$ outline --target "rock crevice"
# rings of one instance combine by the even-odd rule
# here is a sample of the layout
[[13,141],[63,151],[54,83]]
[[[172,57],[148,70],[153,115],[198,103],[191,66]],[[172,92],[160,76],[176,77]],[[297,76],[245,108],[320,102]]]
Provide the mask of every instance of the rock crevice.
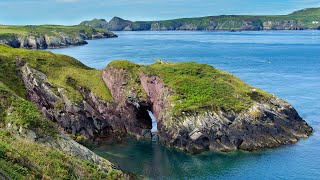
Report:
[[[298,139],[308,137],[313,130],[299,115],[295,109],[287,102],[274,96],[267,101],[254,100],[250,108],[239,112],[228,110],[185,111],[178,115],[173,114],[175,104],[171,101],[176,92],[167,86],[159,76],[147,74],[141,71],[135,72],[137,76],[133,76],[125,69],[110,66],[102,72],[102,78],[114,98],[114,102],[103,102],[91,91],[82,87],[77,87],[84,100],[80,103],[73,103],[65,96],[64,89],[57,87],[48,81],[47,76],[24,63],[16,63],[21,65],[20,73],[28,93],[28,98],[37,105],[48,118],[58,123],[66,132],[76,135],[81,135],[89,139],[113,136],[117,137],[125,135],[132,135],[139,139],[151,137],[152,121],[147,111],[152,111],[157,120],[158,136],[160,141],[166,145],[190,152],[200,152],[206,150],[230,151],[239,149],[248,151],[264,148],[276,147],[285,144],[296,143]],[[58,89],[58,94],[52,92],[54,88]]]

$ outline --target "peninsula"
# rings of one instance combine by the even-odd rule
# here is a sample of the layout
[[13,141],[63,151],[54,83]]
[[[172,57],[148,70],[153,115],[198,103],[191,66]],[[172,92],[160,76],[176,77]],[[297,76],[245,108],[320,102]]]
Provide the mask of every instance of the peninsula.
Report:
[[15,48],[39,49],[56,48],[66,47],[71,46],[75,46],[87,44],[86,40],[92,39],[109,38],[113,38],[118,36],[107,30],[103,29],[81,26],[65,26],[55,25],[25,26],[10,26],[0,25],[0,43],[8,45]]
[[131,21],[117,17],[112,18],[108,23],[105,19],[94,19],[90,21],[85,21],[79,24],[81,25],[106,29],[112,31],[155,31],[178,30],[204,30],[213,31],[217,30],[222,31],[249,31],[272,30],[320,30],[320,8],[309,8],[307,9],[299,10],[287,15],[265,15],[261,16],[255,15],[231,15],[211,16],[195,18],[185,18],[169,20],[153,21]]

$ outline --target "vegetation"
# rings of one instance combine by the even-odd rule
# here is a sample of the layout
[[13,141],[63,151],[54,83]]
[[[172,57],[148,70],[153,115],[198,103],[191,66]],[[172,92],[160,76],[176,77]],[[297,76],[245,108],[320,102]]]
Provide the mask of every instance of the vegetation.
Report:
[[91,36],[97,32],[104,33],[112,33],[104,29],[88,27],[89,26],[70,26],[50,25],[45,25],[35,26],[31,25],[27,26],[8,26],[0,25],[0,38],[2,38],[6,36],[14,34],[17,35],[24,35],[22,36],[30,35],[46,35],[53,36],[59,33],[63,33],[70,36],[71,37],[77,37],[81,33],[88,34],[86,35]]
[[[313,23],[313,21],[320,21],[320,8],[308,8],[310,9],[305,9],[294,12],[292,14],[286,15],[261,16],[237,15],[232,15],[212,16],[196,18],[188,18],[176,19],[170,20],[156,21],[160,26],[169,27],[176,27],[182,24],[191,24],[198,27],[200,29],[205,29],[212,24],[211,22],[213,21],[217,23],[217,28],[226,29],[235,28],[239,28],[243,25],[242,21],[248,21],[253,23],[251,24],[259,28],[259,26],[263,27],[263,23],[267,21],[273,21],[277,22],[282,21],[296,20],[303,21],[305,26],[309,28],[316,28],[320,26],[320,24]],[[147,24],[156,23],[153,21],[140,21],[134,23],[141,24]]]
[[[293,26],[297,26],[296,29],[317,29],[320,27],[320,23],[315,23],[320,21],[320,8],[310,8],[294,12],[290,14],[286,15],[262,15],[260,16],[256,15],[252,16],[248,15],[230,15],[212,16],[192,18],[184,18],[168,20],[154,21],[138,21],[134,22],[122,20],[113,24],[117,30],[123,30],[126,26],[130,26],[132,30],[151,30],[152,25],[158,26],[163,30],[185,29],[196,30],[204,30],[209,29],[226,30],[239,29],[239,30],[248,28],[254,30],[258,30],[264,28],[264,23],[271,21],[272,23],[271,28],[269,27],[266,29],[283,29],[288,28],[289,24]],[[94,19],[94,20],[81,23],[83,25],[95,27],[101,27],[112,30],[113,26],[108,26],[108,23],[103,19]],[[291,21],[301,21],[300,25],[293,25],[297,22],[289,22]],[[158,28],[154,28],[158,30]]]
[[[254,101],[267,101],[273,96],[261,90],[253,88],[242,81],[237,77],[208,65],[200,64],[194,62],[174,63],[160,63],[144,66],[140,66],[127,61],[114,61],[107,65],[125,69],[132,74],[136,74],[135,77],[141,72],[151,75],[159,76],[163,81],[165,85],[169,87],[174,93],[172,96],[171,100],[174,105],[173,113],[178,114],[181,112],[189,111],[216,110],[221,109],[227,111],[231,110],[236,111],[241,111],[250,107]],[[142,88],[140,84],[138,88]]]
[[87,67],[75,59],[64,55],[60,55],[45,51],[41,51],[20,49],[15,49],[4,45],[0,45],[0,80],[8,87],[16,92],[21,97],[25,97],[25,89],[21,79],[18,74],[16,66],[16,57],[20,58],[26,62],[32,67],[42,72],[48,76],[48,80],[55,85],[66,90],[66,95],[74,102],[80,102],[83,98],[80,93],[78,87],[82,87],[92,91],[102,100],[111,102],[113,99],[101,76],[101,71]]
[[94,19],[90,21],[85,21],[81,23],[80,24],[80,25],[93,27],[96,28],[106,28],[108,23],[107,24],[106,20],[102,19]]
[[142,66],[139,65],[126,60],[114,60],[116,61],[112,61],[107,67],[113,67],[118,69],[122,69],[126,70],[126,78],[128,82],[125,91],[128,92],[127,96],[131,96],[132,94],[132,92],[130,91],[134,90],[134,94],[141,100],[145,100],[147,99],[147,95],[143,88],[142,89],[141,83],[139,77],[139,70]]
[[5,127],[9,122],[14,126],[32,130],[39,136],[46,138],[54,138],[57,133],[57,131],[52,123],[45,119],[33,104],[19,97],[1,82],[0,83],[0,171],[10,178],[13,179],[116,179],[121,177],[122,173],[117,170],[111,170],[107,173],[103,172],[94,164],[90,162],[82,160],[58,150],[49,147],[35,141],[18,136],[6,128]]
[[53,135],[58,131],[55,131],[52,124],[47,120],[43,117],[35,105],[21,98],[16,95],[7,87],[0,81],[0,127],[10,123],[15,126],[34,130],[38,132],[43,135]]

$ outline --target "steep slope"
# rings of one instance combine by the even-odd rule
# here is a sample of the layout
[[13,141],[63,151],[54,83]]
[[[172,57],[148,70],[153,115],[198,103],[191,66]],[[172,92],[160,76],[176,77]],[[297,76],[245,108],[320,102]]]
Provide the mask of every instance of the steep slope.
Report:
[[79,25],[84,26],[89,26],[95,28],[101,28],[106,29],[107,27],[108,22],[104,19],[94,19],[90,21],[84,21],[79,24]]
[[182,30],[225,30],[230,31],[251,30],[255,31],[260,30],[295,30],[316,29],[320,29],[320,8],[311,8],[298,11],[288,15],[261,16],[239,15],[231,15],[213,16],[194,18],[185,18],[169,20],[155,21],[138,21],[134,22],[132,21],[124,20],[118,17],[114,17],[107,25],[105,20],[98,22],[97,20],[87,21],[81,24],[85,25],[88,24],[95,24],[95,26],[100,26],[97,24],[103,24],[104,28],[113,31],[145,31]]
[[216,150],[227,151],[239,149],[246,150],[252,150],[294,143],[301,138],[308,137],[312,132],[312,128],[303,120],[289,103],[263,91],[250,86],[234,76],[210,66],[191,62],[187,63],[168,63],[161,61],[155,64],[146,66],[134,64],[128,61],[113,61],[102,71],[89,68],[72,58],[43,51],[33,51],[21,49],[15,49],[1,45],[0,50],[0,80],[8,87],[15,90],[21,97],[25,97],[36,105],[47,118],[58,124],[61,128],[75,139],[102,140],[106,137],[112,137],[119,140],[128,135],[138,138],[151,138],[152,121],[147,111],[152,111],[157,120],[158,134],[160,141],[168,146],[191,152],[200,152],[206,150]]
[[289,103],[261,90],[251,87],[232,75],[207,65],[192,63],[167,63],[161,62],[148,66],[141,66],[125,61],[115,61],[110,63],[104,72],[103,77],[105,81],[116,101],[120,104],[130,101],[142,115],[146,109],[152,111],[157,120],[158,134],[160,141],[169,146],[178,148],[185,151],[193,152],[197,152],[205,150],[217,150],[226,151],[239,149],[246,150],[252,150],[270,147],[274,147],[284,144],[295,143],[299,138],[308,137],[312,132],[312,128],[303,120]]
[[0,81],[0,178],[3,179],[128,179],[131,177],[118,170],[108,161],[96,155],[86,148],[82,146],[63,134],[59,133],[56,126],[43,117],[35,105],[23,99],[17,95]]
[[15,48],[40,49],[55,48],[82,45],[87,44],[86,40],[90,39],[105,38],[112,38],[117,36],[111,32],[107,30],[94,28],[90,27],[80,26],[57,26],[53,25],[33,26],[5,26],[1,25],[0,28],[0,43],[8,45]]

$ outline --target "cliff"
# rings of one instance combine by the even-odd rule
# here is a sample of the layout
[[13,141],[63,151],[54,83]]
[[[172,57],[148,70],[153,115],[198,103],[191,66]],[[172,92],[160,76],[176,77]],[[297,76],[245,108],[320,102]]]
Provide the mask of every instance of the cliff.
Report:
[[0,43],[8,45],[15,48],[39,49],[56,48],[66,47],[71,46],[75,46],[87,44],[85,40],[102,38],[113,38],[118,36],[107,30],[95,28],[78,26],[54,26],[46,25],[44,26],[0,26]]
[[[192,152],[200,152],[206,150],[212,150],[227,151],[240,149],[249,151],[263,148],[276,147],[283,144],[297,143],[298,139],[308,137],[312,132],[312,128],[301,118],[293,107],[287,102],[261,90],[250,86],[234,76],[210,66],[194,63],[166,63],[161,61],[155,64],[147,66],[141,66],[125,61],[114,61],[108,65],[103,74],[103,77],[111,91],[111,94],[115,97],[115,101],[119,103],[131,102],[141,114],[146,109],[152,111],[157,120],[158,134],[160,141],[168,146],[178,148],[185,151]],[[140,123],[148,125],[139,119],[137,119]]]
[[309,137],[313,130],[299,115],[293,107],[287,102],[263,91],[248,85],[236,77],[208,65],[193,63],[168,63],[160,61],[156,64],[145,66],[132,63],[128,61],[114,61],[101,71],[89,68],[72,58],[47,52],[18,49],[1,46],[0,51],[0,80],[8,87],[15,90],[18,95],[27,99],[35,104],[44,115],[76,140],[101,140],[105,137],[112,137],[118,140],[129,135],[138,138],[151,138],[152,123],[147,110],[152,111],[157,120],[158,134],[160,141],[168,146],[191,152],[199,152],[207,150],[214,150],[227,151],[240,149],[245,150],[253,150],[283,145],[297,142],[301,138]]
[[[50,62],[54,59],[61,61],[64,56],[57,56],[48,52],[32,51],[21,49],[14,49],[8,46],[0,45],[0,178],[3,179],[99,179],[134,179],[135,177],[123,172],[117,167],[105,159],[100,157],[85,147],[72,140],[77,138],[69,134],[58,126],[55,120],[51,121],[46,118],[46,112],[44,108],[41,109],[26,99],[32,99],[30,92],[26,92],[31,88],[25,79],[34,80],[34,85],[42,85],[38,89],[34,88],[33,91],[40,90],[37,94],[43,98],[36,101],[46,106],[48,101],[42,100],[46,98],[54,101],[57,97],[52,93],[42,94],[40,93],[48,91],[47,86],[52,89],[53,83],[51,86],[42,84],[37,79],[45,78],[44,74],[28,67],[25,61],[17,57],[24,58],[32,64],[38,63],[38,67],[47,65],[51,66]],[[71,62],[70,67],[75,66],[85,67],[70,57],[64,60]],[[31,72],[35,73],[36,78],[25,77],[25,72]],[[86,67],[85,69],[91,73],[91,69]],[[55,73],[54,72],[43,71],[49,74]]]
[[87,25],[93,27],[102,27],[109,30],[114,31],[153,31],[176,30],[207,30],[232,31],[251,30],[249,31],[270,30],[297,30],[316,29],[320,29],[320,8],[310,8],[297,11],[287,15],[258,16],[242,15],[231,15],[213,16],[194,18],[185,18],[169,20],[155,21],[137,21],[135,22],[115,17],[108,22],[103,19],[95,19],[91,21],[86,21],[80,24],[82,25]]
[[108,161],[100,157],[85,147],[79,144],[63,133],[58,131],[58,127],[54,124],[46,119],[42,115],[35,105],[20,97],[16,94],[0,81],[0,179],[85,179],[113,179],[131,179],[135,177],[124,173]]

